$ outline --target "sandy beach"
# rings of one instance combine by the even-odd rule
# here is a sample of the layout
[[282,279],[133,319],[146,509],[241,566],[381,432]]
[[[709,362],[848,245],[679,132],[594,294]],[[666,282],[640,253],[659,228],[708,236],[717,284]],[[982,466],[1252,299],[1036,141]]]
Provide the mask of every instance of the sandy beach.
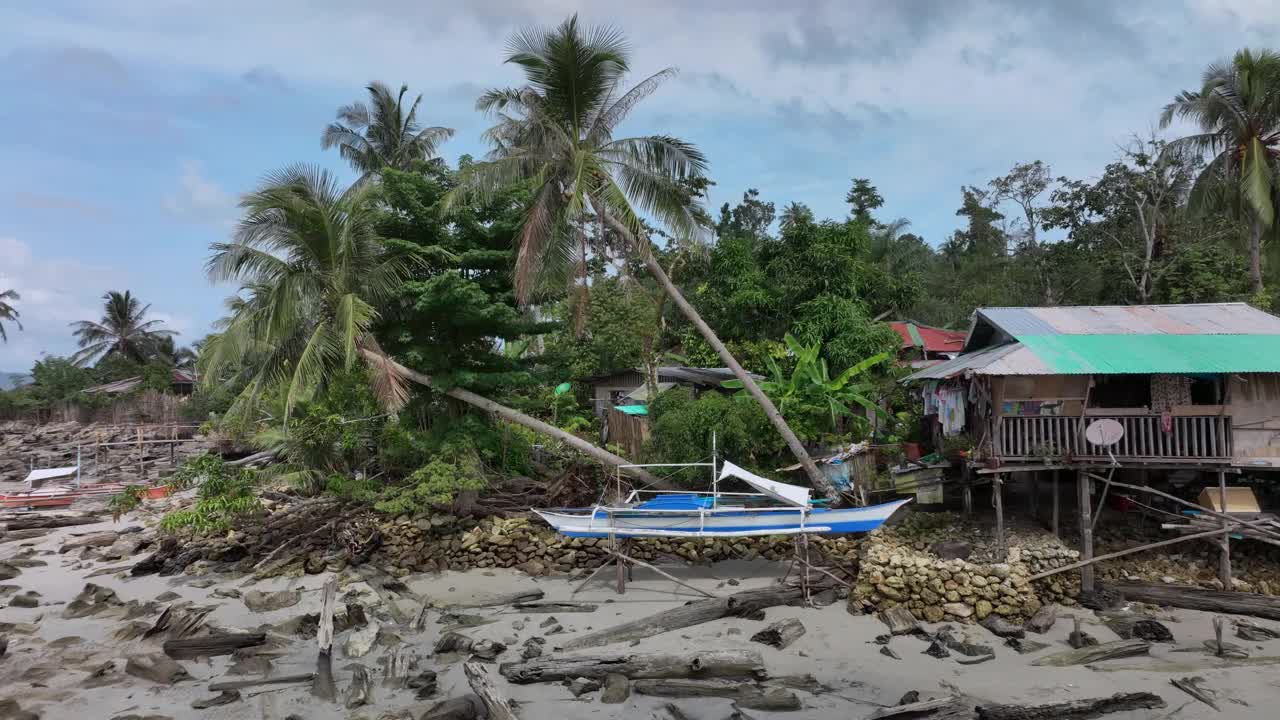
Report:
[[[404,616],[415,617],[424,601],[431,606],[423,631],[399,626],[378,594],[353,569],[340,573],[338,601],[363,604],[371,622],[383,626],[371,651],[361,657],[347,656],[348,630],[336,635],[333,662],[339,702],[324,702],[312,696],[309,683],[249,687],[231,704],[196,710],[191,702],[217,695],[206,688],[210,682],[228,678],[233,656],[180,661],[191,677],[168,686],[123,673],[129,656],[160,652],[161,638],[118,640],[115,633],[132,622],[150,624],[166,605],[185,602],[212,608],[205,626],[230,631],[266,631],[270,641],[260,649],[273,676],[313,672],[317,654],[316,639],[298,635],[289,621],[320,609],[324,574],[247,583],[245,578],[221,576],[130,577],[130,561],[106,563],[80,558],[93,550],[58,552],[65,541],[131,525],[127,520],[53,530],[44,538],[0,543],[0,559],[28,566],[5,584],[4,604],[23,592],[37,591],[39,606],[0,608],[0,635],[9,641],[0,663],[0,696],[43,718],[169,717],[174,718],[416,718],[436,701],[470,693],[458,653],[432,656],[434,641],[464,614],[462,634],[503,643],[508,649],[490,667],[490,676],[523,718],[592,719],[649,717],[663,702],[674,702],[692,719],[722,720],[734,713],[731,700],[715,698],[671,699],[632,694],[623,704],[601,704],[598,691],[575,697],[562,683],[510,684],[498,673],[498,663],[519,661],[522,644],[532,636],[545,637],[545,657],[573,637],[681,605],[700,596],[652,573],[637,570],[625,596],[614,593],[610,572],[571,598],[576,582],[564,577],[534,578],[512,570],[452,572],[404,577],[407,590],[391,598]],[[1111,718],[1274,718],[1274,700],[1280,696],[1280,640],[1242,644],[1252,657],[1247,661],[1220,660],[1203,652],[1202,643],[1213,636],[1210,614],[1191,611],[1160,611],[1155,614],[1173,632],[1175,644],[1155,644],[1148,656],[1070,667],[1032,667],[1033,659],[1066,649],[1072,614],[1080,616],[1087,631],[1103,643],[1118,638],[1091,610],[1063,608],[1049,634],[1027,636],[1051,647],[1021,656],[981,626],[957,626],[959,637],[995,648],[995,658],[977,665],[960,665],[961,654],[939,659],[923,653],[929,642],[913,636],[894,637],[889,645],[901,659],[884,656],[874,640],[888,631],[876,616],[852,616],[841,601],[825,607],[772,607],[763,621],[728,618],[594,650],[678,654],[735,649],[758,651],[770,677],[810,674],[825,688],[817,693],[797,690],[803,709],[789,712],[746,711],[753,718],[863,718],[916,690],[922,700],[958,692],[979,702],[1036,704],[1138,691],[1153,691],[1167,702],[1164,709],[1115,713]],[[770,585],[786,568],[770,562],[733,562],[704,567],[671,566],[678,577],[717,595]],[[420,667],[437,672],[438,691],[428,699],[416,699],[414,690],[382,687],[382,662],[399,647],[419,651]],[[572,600],[597,604],[593,612],[532,614],[501,606],[449,610],[519,590],[542,590],[544,601]],[[86,617],[69,619],[62,614],[88,581],[113,590],[123,604]],[[808,632],[783,651],[749,640],[768,624],[788,617],[800,620]],[[282,609],[253,613],[236,593],[298,590],[300,601]],[[1220,693],[1220,715],[1172,686],[1170,679],[1196,675]],[[356,663],[373,674],[373,701],[350,710],[342,703]],[[88,577],[92,572],[115,567],[122,570]],[[167,591],[179,596],[154,602]]]

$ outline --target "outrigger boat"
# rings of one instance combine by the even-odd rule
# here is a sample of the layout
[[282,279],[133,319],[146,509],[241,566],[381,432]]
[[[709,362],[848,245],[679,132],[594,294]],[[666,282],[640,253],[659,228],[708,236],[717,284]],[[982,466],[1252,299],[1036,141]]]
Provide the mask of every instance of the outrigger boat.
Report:
[[[710,493],[633,490],[622,504],[585,508],[532,510],[562,534],[571,537],[607,538],[668,537],[735,537],[869,532],[881,526],[897,511],[912,500],[906,499],[865,507],[835,509],[822,507],[810,499],[810,489],[764,478],[726,461]],[[756,493],[724,493],[719,491],[718,482],[730,477],[738,478],[760,492]]]

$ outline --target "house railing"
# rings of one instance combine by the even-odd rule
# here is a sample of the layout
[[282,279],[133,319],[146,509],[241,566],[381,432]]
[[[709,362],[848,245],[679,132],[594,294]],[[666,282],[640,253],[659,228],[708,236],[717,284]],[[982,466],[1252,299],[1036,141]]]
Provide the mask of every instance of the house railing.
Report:
[[[1095,416],[1091,415],[1084,418],[1064,416],[1000,416],[997,425],[997,453],[1001,459],[1015,461],[1079,459],[1109,460],[1112,454],[1118,459],[1154,461],[1230,460],[1232,456],[1231,435],[1231,418],[1227,416],[1176,416],[1169,418],[1169,427],[1166,432],[1161,415],[1135,415]],[[1104,419],[1116,420],[1124,430],[1122,438],[1110,448],[1096,446],[1086,441],[1084,430],[1092,423]]]

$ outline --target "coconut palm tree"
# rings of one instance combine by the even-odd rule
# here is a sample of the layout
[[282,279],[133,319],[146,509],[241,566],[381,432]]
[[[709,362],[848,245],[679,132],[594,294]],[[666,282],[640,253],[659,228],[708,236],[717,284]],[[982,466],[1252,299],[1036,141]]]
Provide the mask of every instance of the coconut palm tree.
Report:
[[[0,292],[0,320],[12,322],[21,330],[22,326],[19,320],[20,314],[12,305],[10,301],[16,301],[21,299],[19,293],[11,289]],[[3,323],[0,323],[0,340],[7,342],[7,335]]]
[[1230,63],[1213,63],[1205,70],[1200,91],[1184,91],[1165,107],[1161,117],[1161,126],[1166,127],[1176,118],[1192,120],[1202,132],[1171,142],[1169,148],[1176,150],[1190,149],[1213,156],[1192,188],[1189,204],[1194,212],[1215,201],[1234,207],[1240,218],[1249,222],[1250,277],[1254,292],[1263,292],[1262,247],[1264,238],[1275,225],[1280,149],[1280,55],[1274,51],[1239,50]]
[[[330,172],[299,164],[269,175],[258,189],[245,196],[240,204],[245,212],[230,243],[215,243],[206,269],[214,281],[241,281],[241,293],[227,302],[230,315],[218,323],[218,333],[210,336],[200,350],[200,365],[205,382],[215,383],[232,371],[247,371],[247,386],[239,401],[244,409],[268,388],[283,388],[286,411],[321,386],[332,371],[362,363],[368,367],[375,394],[390,410],[403,406],[409,395],[404,379],[434,387],[433,378],[399,364],[383,352],[371,332],[379,304],[389,301],[414,268],[409,257],[391,253],[374,231],[374,206],[368,201],[369,187],[357,185],[342,191]],[[616,467],[630,462],[573,435],[456,386],[439,392],[554,438],[599,461]],[[655,479],[645,471],[628,470],[648,482]]]
[[454,130],[442,127],[421,127],[415,114],[423,97],[419,94],[406,109],[404,102],[408,87],[403,84],[396,96],[383,83],[373,82],[366,87],[370,103],[357,102],[338,109],[337,122],[330,124],[323,133],[321,143],[323,149],[338,147],[341,155],[354,169],[362,174],[361,183],[375,176],[385,168],[408,170],[417,162],[435,157],[438,145],[453,136]]
[[140,363],[155,355],[163,338],[170,338],[179,333],[161,327],[162,320],[146,320],[151,304],[143,305],[129,290],[124,292],[110,291],[104,294],[103,316],[97,321],[79,321],[71,323],[80,348],[71,360],[81,366],[108,356],[118,355]]
[[774,405],[675,286],[655,257],[642,213],[659,222],[680,240],[697,241],[705,234],[697,203],[686,190],[690,184],[705,176],[707,160],[693,144],[664,134],[615,138],[615,131],[637,105],[677,72],[672,67],[661,70],[628,89],[623,84],[629,69],[628,46],[620,31],[610,27],[582,28],[574,15],[553,30],[527,29],[510,37],[506,61],[521,67],[527,83],[521,87],[489,90],[479,100],[476,107],[497,119],[485,137],[495,146],[487,162],[470,165],[461,171],[458,188],[446,197],[445,206],[491,195],[516,183],[530,183],[535,190],[520,232],[515,284],[518,296],[527,303],[543,271],[581,261],[581,224],[592,212],[630,254],[641,259],[671,300],[683,312],[762,407],[816,485],[833,498],[839,495],[817,468]]

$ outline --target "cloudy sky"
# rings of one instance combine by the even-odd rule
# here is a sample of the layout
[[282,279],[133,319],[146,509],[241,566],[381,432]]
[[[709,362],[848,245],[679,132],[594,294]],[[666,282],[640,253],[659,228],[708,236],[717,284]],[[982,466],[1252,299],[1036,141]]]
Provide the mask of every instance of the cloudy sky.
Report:
[[99,296],[108,289],[132,289],[189,342],[204,335],[230,288],[209,286],[201,269],[210,242],[225,238],[235,219],[235,199],[271,168],[302,160],[342,169],[335,155],[320,152],[318,136],[337,106],[360,98],[365,82],[405,83],[424,95],[423,120],[458,130],[443,152],[451,161],[464,152],[479,155],[485,120],[471,109],[481,89],[517,82],[514,70],[501,64],[505,37],[520,25],[553,24],[578,10],[586,22],[617,24],[632,40],[637,75],[673,65],[682,71],[631,120],[629,130],[673,133],[700,144],[712,162],[715,206],[752,187],[779,204],[803,200],[821,216],[842,216],[850,177],[871,177],[886,198],[883,217],[909,217],[916,232],[935,244],[955,229],[960,186],[984,183],[1016,162],[1042,159],[1059,175],[1094,176],[1131,134],[1149,132],[1162,105],[1181,89],[1194,87],[1204,65],[1243,46],[1277,43],[1280,0],[1060,0],[933,0],[805,2],[637,0],[583,3],[570,0],[346,1],[56,0],[45,3],[0,3],[0,288],[18,289],[25,328],[0,347],[0,370],[24,370],[43,353],[64,354],[75,348],[66,323],[98,315]]

